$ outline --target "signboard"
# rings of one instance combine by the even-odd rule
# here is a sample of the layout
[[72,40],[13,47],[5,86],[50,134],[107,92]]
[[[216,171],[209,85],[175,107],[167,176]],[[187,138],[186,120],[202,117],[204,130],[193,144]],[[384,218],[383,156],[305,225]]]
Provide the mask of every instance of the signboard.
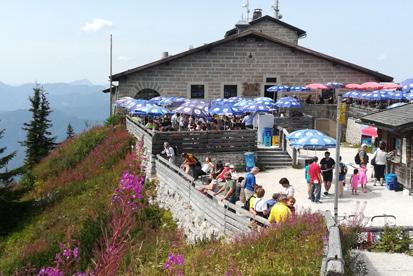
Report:
[[339,112],[338,117],[339,115],[339,120],[338,120],[340,125],[344,125],[346,124],[346,120],[347,104],[345,103],[341,103],[339,108]]

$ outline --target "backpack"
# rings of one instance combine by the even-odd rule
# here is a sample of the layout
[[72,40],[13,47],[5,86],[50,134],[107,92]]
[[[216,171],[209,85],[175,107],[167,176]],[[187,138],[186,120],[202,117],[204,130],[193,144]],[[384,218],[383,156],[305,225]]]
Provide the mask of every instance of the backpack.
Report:
[[360,165],[361,161],[360,156],[358,151],[354,158],[355,163],[358,165]]
[[338,164],[340,165],[340,173],[338,174],[342,175],[346,175],[347,174],[347,170],[346,166],[342,163]]

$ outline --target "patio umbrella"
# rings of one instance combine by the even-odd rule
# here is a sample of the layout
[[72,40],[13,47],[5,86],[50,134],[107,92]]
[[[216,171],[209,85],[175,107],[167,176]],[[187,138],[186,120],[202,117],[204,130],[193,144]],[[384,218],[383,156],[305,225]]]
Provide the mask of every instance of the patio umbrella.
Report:
[[320,149],[335,148],[336,146],[336,140],[328,136],[324,135],[325,134],[321,135],[315,134],[317,135],[310,136],[306,136],[302,138],[295,140],[291,142],[291,146],[295,148],[301,149],[314,150]]
[[327,90],[330,88],[326,86],[326,85],[318,83],[311,83],[313,84],[309,84],[305,86],[307,88],[311,90]]
[[148,115],[148,109],[152,107],[156,107],[157,105],[152,104],[148,103],[138,103],[128,108],[129,113],[133,114],[134,115],[138,115],[143,116]]
[[358,96],[359,98],[362,92],[360,91],[350,91],[349,94],[349,98],[358,99]]
[[163,96],[160,96],[152,98],[149,100],[150,103],[158,105],[161,105],[162,101],[166,100],[168,97]]
[[172,112],[167,109],[163,107],[155,105],[148,105],[142,109],[142,112],[146,113],[146,115],[158,117],[158,116],[162,116],[168,114],[169,114]]
[[292,132],[286,136],[287,140],[292,141],[297,140],[304,137],[310,137],[318,135],[324,135],[324,133],[314,129],[302,129],[300,130],[299,130]]
[[412,88],[413,90],[413,78],[409,79],[407,79],[399,84],[401,85],[403,91],[409,92]]
[[243,114],[243,112],[241,108],[238,108],[231,105],[219,105],[221,106],[217,106],[209,108],[209,112],[211,115],[228,116],[234,116]]
[[265,105],[261,103],[255,102],[253,102],[243,107],[244,114],[246,112],[254,113],[261,112],[271,112],[273,109],[273,107],[269,105]]
[[117,100],[116,99],[115,105],[118,107],[123,107],[123,103],[124,104],[128,102],[134,101],[135,99],[131,97],[123,97],[121,98]]
[[330,82],[326,83],[326,86],[331,89],[335,89],[344,88],[344,84],[337,82]]
[[226,102],[231,103],[236,103],[245,99],[242,97],[230,97],[232,98],[228,98],[226,101]]
[[289,91],[290,87],[291,86],[283,85],[275,85],[277,86],[273,86],[267,89],[267,92],[272,92],[285,91]]
[[363,89],[370,90],[378,90],[383,88],[383,85],[376,82],[367,82],[362,84],[359,86]]
[[245,107],[245,106],[256,102],[253,100],[245,99],[243,100],[238,102],[233,105],[235,107],[241,107],[241,108]]
[[174,97],[176,96],[165,99],[161,101],[160,102],[161,105],[167,107],[177,107],[185,103],[186,102],[186,98],[182,97]]
[[374,137],[378,137],[377,130],[377,128],[370,126],[365,128],[364,128],[361,130],[361,134],[367,136]]
[[272,99],[268,97],[257,97],[259,98],[255,98],[254,101],[259,103],[266,102],[274,102],[273,99]]
[[405,105],[408,103],[404,102],[397,102],[399,103],[395,103],[391,105],[390,104],[387,108],[386,106],[386,109],[390,109]]
[[385,90],[395,90],[400,88],[402,87],[398,84],[394,83],[384,83],[382,89]]
[[356,84],[350,83],[352,84],[346,84],[345,87],[346,88],[348,89],[361,90],[363,89],[360,84]]
[[205,110],[205,108],[209,108],[207,106],[201,107],[203,106],[187,105],[181,105],[181,106],[175,109],[174,110],[175,113],[179,113],[184,114],[191,116],[200,117],[206,118],[209,117],[208,111]]
[[275,104],[277,107],[282,108],[301,108],[302,106],[300,102],[296,98],[290,97],[282,97],[284,98],[280,98]]
[[413,92],[408,93],[406,95],[406,99],[410,101],[413,101]]
[[[372,101],[386,101],[390,99],[390,98],[389,94],[385,91],[373,91],[375,92],[368,93],[365,95],[363,95],[363,99],[369,100]],[[364,94],[363,92],[362,94]]]
[[406,100],[407,98],[407,93],[402,91],[390,91],[392,92],[388,92],[388,94],[390,98],[390,99],[395,100]]
[[210,103],[209,101],[200,99],[187,99],[185,103],[183,105],[189,106],[190,105],[209,105]]
[[144,106],[148,104],[149,102],[147,100],[139,99],[132,99],[134,100],[127,101],[121,104],[121,107],[123,107],[129,110],[135,108],[137,106]]
[[304,86],[291,86],[290,89],[290,91],[299,92],[305,91],[309,91],[311,89],[309,89]]

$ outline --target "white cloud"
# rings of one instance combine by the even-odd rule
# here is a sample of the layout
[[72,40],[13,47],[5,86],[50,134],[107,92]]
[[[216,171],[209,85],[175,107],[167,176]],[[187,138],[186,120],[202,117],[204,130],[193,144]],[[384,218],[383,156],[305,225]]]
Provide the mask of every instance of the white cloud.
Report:
[[383,60],[387,59],[387,54],[384,53],[380,55],[376,58],[380,61],[385,61]]
[[112,21],[107,20],[99,18],[96,18],[91,21],[87,22],[81,29],[85,32],[97,32],[103,29],[112,27],[113,25]]
[[117,59],[119,61],[131,61],[135,59],[133,57],[125,56],[118,56]]

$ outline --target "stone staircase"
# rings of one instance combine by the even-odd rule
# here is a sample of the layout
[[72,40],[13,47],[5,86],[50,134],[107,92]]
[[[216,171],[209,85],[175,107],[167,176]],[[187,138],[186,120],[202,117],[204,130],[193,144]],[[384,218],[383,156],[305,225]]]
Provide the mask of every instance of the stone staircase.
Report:
[[288,153],[283,151],[279,148],[263,147],[259,147],[256,152],[257,163],[258,167],[262,170],[266,170],[290,167],[292,166],[292,160]]

